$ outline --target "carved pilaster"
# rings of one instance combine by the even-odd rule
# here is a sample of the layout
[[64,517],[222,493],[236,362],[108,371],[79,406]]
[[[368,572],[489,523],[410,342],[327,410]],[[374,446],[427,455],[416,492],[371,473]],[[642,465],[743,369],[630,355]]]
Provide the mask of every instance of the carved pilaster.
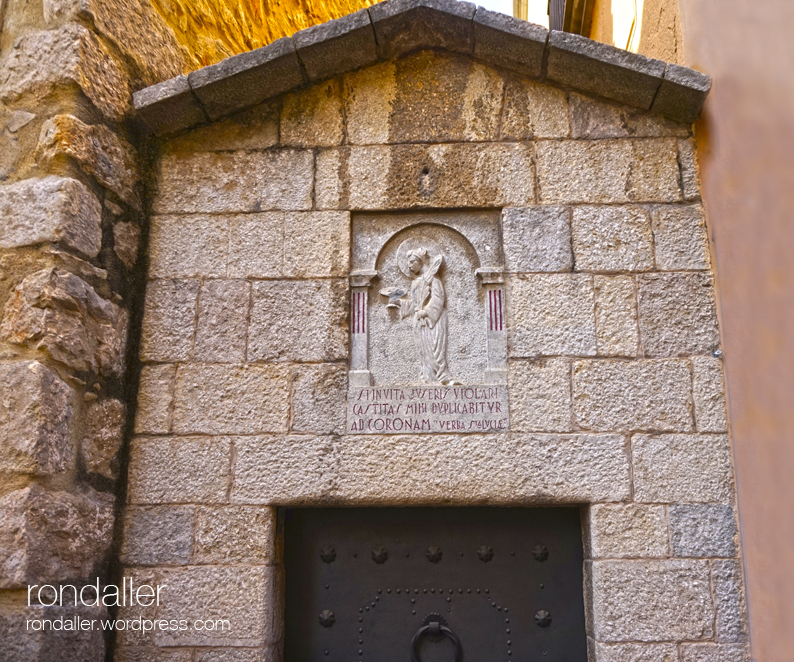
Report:
[[349,281],[351,288],[350,314],[351,344],[351,359],[349,375],[349,385],[354,386],[370,386],[372,381],[368,363],[369,334],[368,305],[369,289],[371,284],[378,277],[377,271],[359,271],[350,273]]
[[507,383],[506,350],[506,307],[504,281],[504,275],[502,269],[480,268],[476,272],[480,284],[484,291],[485,316],[487,327],[487,365],[485,373],[485,382],[494,384]]

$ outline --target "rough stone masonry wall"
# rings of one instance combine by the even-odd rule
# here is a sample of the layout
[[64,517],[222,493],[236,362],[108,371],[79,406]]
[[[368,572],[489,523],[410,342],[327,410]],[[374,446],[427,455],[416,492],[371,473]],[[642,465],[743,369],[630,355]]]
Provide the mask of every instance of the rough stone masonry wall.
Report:
[[[84,584],[110,580],[116,495],[121,489],[120,466],[132,380],[126,369],[130,321],[140,305],[143,269],[138,243],[145,229],[142,176],[143,154],[132,145],[142,143],[131,121],[131,92],[182,72],[182,55],[174,38],[145,0],[122,1],[106,0],[0,1],[0,643],[0,661],[19,662],[53,660],[104,661],[106,644],[101,632],[47,633],[26,631],[25,618],[71,618],[76,610],[27,606],[27,585]],[[84,608],[79,616],[91,618],[103,612]]]
[[[158,609],[128,609],[125,616],[231,619],[232,632],[124,633],[116,659],[179,662],[280,660],[283,578],[275,506],[586,503],[586,600],[592,661],[740,662],[748,659],[733,480],[709,251],[689,129],[653,116],[511,76],[459,57],[426,51],[327,81],[174,139],[164,145],[151,221],[150,260],[140,355],[143,364],[131,456],[122,559],[136,582],[168,584],[168,601]],[[351,210],[501,208],[507,279],[511,431],[505,434],[358,436],[344,435],[348,359],[348,286]]]

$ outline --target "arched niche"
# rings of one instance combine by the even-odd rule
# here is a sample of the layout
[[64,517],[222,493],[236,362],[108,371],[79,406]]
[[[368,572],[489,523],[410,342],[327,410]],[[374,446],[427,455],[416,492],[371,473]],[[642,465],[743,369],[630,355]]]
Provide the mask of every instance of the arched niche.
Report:
[[434,278],[443,292],[446,330],[446,365],[452,378],[461,384],[483,383],[487,362],[486,322],[483,313],[483,292],[477,281],[476,273],[480,266],[479,256],[467,238],[456,229],[437,223],[417,223],[394,233],[383,246],[377,257],[378,284],[369,301],[370,332],[369,336],[370,358],[369,367],[374,385],[423,383],[421,362],[417,350],[412,316],[402,317],[400,308],[388,307],[389,299],[381,291],[400,289],[409,297],[413,279],[405,263],[407,250],[420,249],[428,251],[429,257],[440,256],[443,261]]
[[[421,357],[421,338],[415,331],[413,319],[399,299],[410,300],[413,281],[418,277],[406,268],[405,257],[409,249],[427,249],[429,258],[442,256],[443,261],[434,276],[443,291],[447,327],[445,356],[449,380],[460,385],[504,384],[506,380],[505,302],[502,273],[503,257],[499,218],[499,212],[467,212],[360,214],[353,218],[351,289],[351,387],[439,384],[427,379],[427,361]],[[404,294],[391,300],[382,293],[399,291]]]

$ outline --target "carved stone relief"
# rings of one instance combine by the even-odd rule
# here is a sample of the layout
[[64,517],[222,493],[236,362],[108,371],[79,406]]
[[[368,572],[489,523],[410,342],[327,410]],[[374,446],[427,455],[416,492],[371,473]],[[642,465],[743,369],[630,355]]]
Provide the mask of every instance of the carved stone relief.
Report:
[[351,364],[348,400],[348,430],[353,433],[458,432],[505,431],[508,427],[506,372],[505,302],[502,274],[502,254],[498,213],[480,212],[360,215],[354,218],[351,287]]

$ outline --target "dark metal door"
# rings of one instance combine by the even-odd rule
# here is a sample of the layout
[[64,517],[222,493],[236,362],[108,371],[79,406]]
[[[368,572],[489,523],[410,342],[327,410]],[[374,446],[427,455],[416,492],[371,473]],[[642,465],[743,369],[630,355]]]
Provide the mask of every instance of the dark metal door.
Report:
[[492,662],[587,662],[584,619],[581,528],[578,508],[363,508],[359,509],[291,509],[285,511],[286,610],[285,662]]

